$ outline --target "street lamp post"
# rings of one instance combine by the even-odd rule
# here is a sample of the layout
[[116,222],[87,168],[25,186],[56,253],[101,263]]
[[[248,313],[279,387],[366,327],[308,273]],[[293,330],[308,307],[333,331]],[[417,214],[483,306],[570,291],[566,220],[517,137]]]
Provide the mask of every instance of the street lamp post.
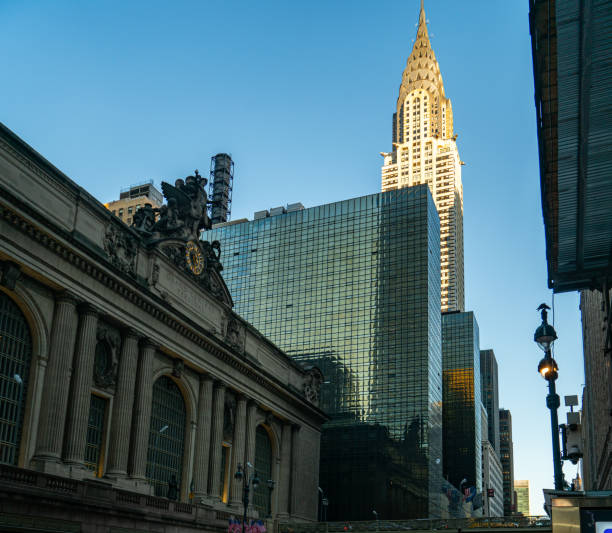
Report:
[[538,308],[541,313],[542,323],[536,330],[534,336],[534,340],[545,353],[545,357],[541,359],[538,365],[538,371],[544,379],[548,381],[549,393],[546,399],[546,404],[550,411],[551,415],[551,426],[555,490],[564,490],[563,474],[562,470],[559,439],[559,427],[557,410],[560,404],[560,399],[556,392],[555,382],[558,376],[558,365],[552,356],[551,349],[552,345],[557,338],[557,335],[553,327],[547,321],[547,310],[550,309],[546,304],[541,304]]
[[329,504],[329,501],[327,497],[323,497],[322,500],[322,521],[325,522],[327,521],[327,508]]
[[275,484],[274,480],[268,478],[267,483],[267,484],[269,492],[268,499],[268,509],[267,518],[271,518],[272,514],[271,512],[272,510],[272,492],[274,488]]
[[[238,481],[243,481],[243,510],[242,533],[244,533],[247,516],[247,510],[249,502],[249,493],[251,485],[252,485],[254,491],[258,488],[260,481],[255,472],[249,476],[248,472],[242,468],[242,466],[239,462],[234,478]],[[252,468],[251,462],[247,462],[246,466]]]

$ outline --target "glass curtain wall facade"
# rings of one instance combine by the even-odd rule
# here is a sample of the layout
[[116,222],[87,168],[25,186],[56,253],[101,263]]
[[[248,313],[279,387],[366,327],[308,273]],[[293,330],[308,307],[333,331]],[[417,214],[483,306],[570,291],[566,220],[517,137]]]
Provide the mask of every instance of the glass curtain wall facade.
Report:
[[493,349],[480,350],[481,388],[483,403],[486,409],[488,418],[488,439],[498,456],[500,452],[499,404],[498,371],[498,366]]
[[427,185],[420,185],[236,224],[226,225],[204,233],[204,239],[221,241],[223,275],[234,299],[236,311],[296,360],[318,366],[326,377],[321,389],[321,408],[332,417],[322,434],[320,484],[329,499],[328,520],[371,519],[372,508],[387,518],[438,516],[442,475],[442,412],[439,218]]
[[442,314],[443,380],[443,413],[444,475],[455,487],[476,487],[477,492],[482,492],[481,421],[481,393],[479,329],[473,312],[456,312]]

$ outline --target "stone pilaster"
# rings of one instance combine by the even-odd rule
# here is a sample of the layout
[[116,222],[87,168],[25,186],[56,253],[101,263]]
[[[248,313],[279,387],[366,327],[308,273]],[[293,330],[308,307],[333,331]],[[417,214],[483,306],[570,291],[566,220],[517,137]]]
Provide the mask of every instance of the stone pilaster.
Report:
[[53,319],[47,366],[43,388],[35,457],[34,461],[38,468],[45,470],[45,463],[50,462],[60,463],[70,382],[71,368],[77,329],[78,320],[76,310],[77,301],[71,296],[65,293],[59,296],[56,301]]
[[212,428],[210,460],[210,480],[209,484],[210,490],[209,494],[216,500],[221,500],[221,478],[223,427],[224,419],[225,393],[226,389],[225,385],[221,383],[216,383],[214,390]]
[[[253,400],[248,403],[247,409],[246,438],[245,455],[243,464],[250,462],[257,468],[255,461],[256,435],[257,409],[257,405]],[[268,479],[259,479],[265,485]]]
[[297,462],[299,446],[299,436],[300,426],[296,425],[292,425],[291,432],[292,433],[291,440],[291,452],[290,475],[290,482],[291,486],[290,493],[289,514],[294,515],[299,507],[297,499],[299,492],[298,488],[300,481],[300,476],[297,470]]
[[278,493],[278,514],[280,518],[285,518],[289,516],[290,491],[291,475],[292,427],[290,423],[284,423],[282,427],[280,457],[280,469]]
[[137,377],[136,394],[134,406],[134,418],[130,462],[131,468],[130,477],[140,480],[145,480],[149,437],[152,400],[153,374],[153,363],[157,346],[146,339],[141,346]]
[[[243,485],[246,481],[246,476],[251,473],[244,463],[246,428],[246,415],[247,399],[243,396],[238,396],[232,447],[232,466],[230,472],[231,485],[230,496],[230,505],[240,506],[242,501],[242,495]],[[233,475],[237,470],[238,464],[242,464],[245,475],[245,479],[241,482],[234,479]]]
[[66,438],[64,449],[65,462],[77,466],[84,467],[88,419],[91,400],[91,392],[93,377],[93,372],[96,344],[96,336],[98,321],[98,311],[89,304],[85,304],[79,308],[79,328],[74,359],[74,368],[72,378],[70,400],[68,408]]
[[132,415],[134,400],[135,379],[138,359],[138,337],[136,332],[132,330],[126,330],[123,334],[122,345],[112,415],[112,424],[110,429],[109,452],[107,466],[107,474],[113,476],[124,478],[127,474]]
[[211,424],[213,409],[213,381],[211,377],[207,375],[200,377],[200,383],[198,403],[197,422],[193,474],[193,492],[196,500],[207,497],[208,493],[208,481],[211,441]]

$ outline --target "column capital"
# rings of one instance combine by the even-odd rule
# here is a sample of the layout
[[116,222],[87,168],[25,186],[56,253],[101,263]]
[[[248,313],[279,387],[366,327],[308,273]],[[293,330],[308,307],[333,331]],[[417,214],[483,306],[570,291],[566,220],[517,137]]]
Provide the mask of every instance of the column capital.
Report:
[[159,343],[148,337],[144,337],[140,338],[140,344],[142,348],[151,348],[155,350],[159,349],[160,345]]
[[65,290],[55,295],[55,299],[57,303],[67,303],[72,304],[75,308],[81,300],[75,295],[71,291]]
[[81,302],[77,308],[79,315],[92,316],[100,316],[100,310],[89,302]]
[[223,390],[227,389],[227,387],[226,383],[218,379],[214,379],[214,386],[215,390],[223,389]]
[[131,327],[127,326],[124,327],[120,329],[123,338],[127,338],[131,337],[137,339],[135,340],[140,340],[141,335],[137,330]]
[[252,398],[247,397],[247,408],[251,408],[255,407],[256,409],[260,405],[258,401]]
[[245,393],[238,391],[234,391],[236,402],[243,401],[246,403],[250,401],[250,397],[245,394]]
[[214,378],[209,374],[200,374],[199,377],[199,382],[202,384],[209,382],[212,382],[214,385],[215,383],[215,378]]

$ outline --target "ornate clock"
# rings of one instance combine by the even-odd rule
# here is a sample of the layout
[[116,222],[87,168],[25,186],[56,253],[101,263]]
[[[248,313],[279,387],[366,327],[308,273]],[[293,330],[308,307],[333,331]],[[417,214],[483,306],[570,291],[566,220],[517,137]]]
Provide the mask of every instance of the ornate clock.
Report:
[[204,257],[202,252],[200,248],[196,242],[190,241],[185,246],[185,256],[186,264],[190,271],[196,276],[201,274],[204,268]]

